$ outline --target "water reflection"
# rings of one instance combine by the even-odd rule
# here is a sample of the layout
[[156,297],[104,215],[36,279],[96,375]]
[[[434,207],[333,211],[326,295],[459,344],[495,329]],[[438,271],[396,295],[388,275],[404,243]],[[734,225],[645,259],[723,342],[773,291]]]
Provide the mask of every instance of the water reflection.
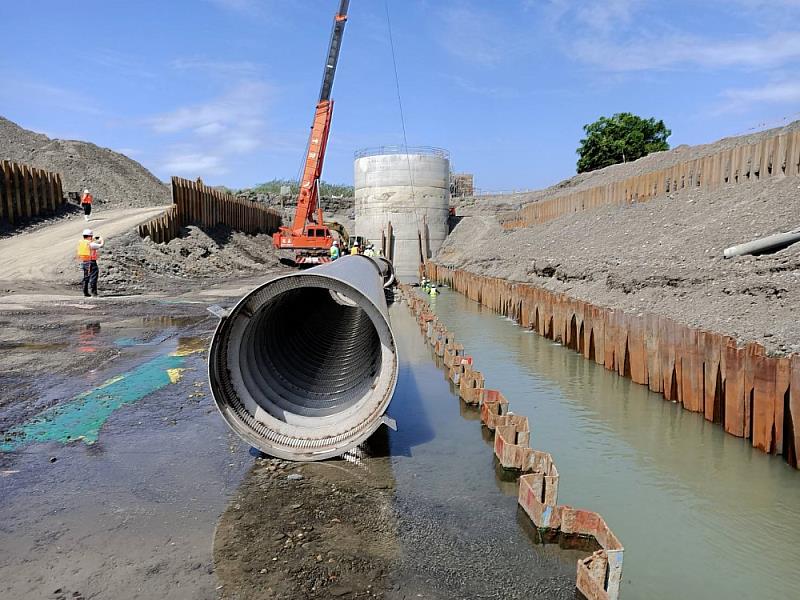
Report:
[[727,435],[718,427],[637,385],[566,349],[525,330],[449,290],[437,298],[436,313],[476,359],[489,387],[501,388],[515,411],[532,417],[532,446],[552,452],[561,474],[559,502],[589,508],[602,514],[626,547],[623,597],[660,598],[788,598],[800,585],[800,573],[793,566],[800,558],[800,528],[794,526],[800,519],[800,475],[781,460],[753,450],[746,441]]
[[441,369],[406,307],[401,305],[391,308],[392,324],[400,347],[401,369],[407,374],[400,379],[391,411],[398,423],[398,431],[389,433],[392,465],[396,482],[396,504],[401,534],[400,542],[407,558],[397,566],[397,580],[417,582],[425,597],[574,598],[576,562],[588,551],[561,548],[558,543],[543,546],[541,536],[520,527],[517,521],[517,481],[515,476],[496,466],[491,439],[487,439],[477,410],[462,403]]

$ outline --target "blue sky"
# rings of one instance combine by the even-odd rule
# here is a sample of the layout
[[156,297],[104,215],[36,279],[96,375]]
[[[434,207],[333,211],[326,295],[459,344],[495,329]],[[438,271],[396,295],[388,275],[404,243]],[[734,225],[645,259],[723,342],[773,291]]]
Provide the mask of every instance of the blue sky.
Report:
[[[449,148],[455,170],[474,172],[478,188],[494,191],[543,187],[573,174],[583,124],[623,110],[664,119],[673,132],[671,145],[703,143],[800,118],[800,0],[607,0],[600,2],[564,0],[389,0],[409,144]],[[86,140],[127,153],[164,179],[174,174],[242,188],[275,177],[297,177],[319,87],[332,18],[339,0],[29,0],[22,2],[0,1],[0,115],[48,135]],[[383,0],[353,0],[334,90],[334,119],[324,179],[351,184],[353,152],[360,147],[403,143]]]

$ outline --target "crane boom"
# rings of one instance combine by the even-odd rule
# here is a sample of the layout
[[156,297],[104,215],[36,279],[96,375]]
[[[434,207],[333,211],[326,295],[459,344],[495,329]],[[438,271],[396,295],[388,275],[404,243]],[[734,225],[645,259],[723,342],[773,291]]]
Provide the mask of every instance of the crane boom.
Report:
[[[341,46],[350,0],[340,0],[339,10],[335,16],[325,63],[319,97],[311,129],[300,187],[297,206],[291,227],[282,227],[273,236],[273,243],[278,248],[287,248],[317,250],[330,248],[333,239],[324,223],[322,210],[319,204],[319,185],[330,128],[334,103],[330,98]],[[316,226],[309,228],[309,223],[313,224],[313,218],[316,211]]]

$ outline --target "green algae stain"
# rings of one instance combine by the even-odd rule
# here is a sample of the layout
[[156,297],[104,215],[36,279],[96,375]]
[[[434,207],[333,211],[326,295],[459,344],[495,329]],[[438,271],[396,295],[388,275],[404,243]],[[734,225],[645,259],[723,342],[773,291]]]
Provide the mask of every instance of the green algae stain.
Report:
[[27,422],[6,432],[3,437],[5,441],[0,442],[0,452],[11,452],[31,443],[53,441],[64,443],[80,440],[87,444],[96,443],[102,427],[113,412],[125,405],[131,404],[179,379],[186,353],[177,352],[172,354],[160,356],[145,363],[133,370],[108,380],[93,390],[81,394],[68,403],[50,408],[37,415]]

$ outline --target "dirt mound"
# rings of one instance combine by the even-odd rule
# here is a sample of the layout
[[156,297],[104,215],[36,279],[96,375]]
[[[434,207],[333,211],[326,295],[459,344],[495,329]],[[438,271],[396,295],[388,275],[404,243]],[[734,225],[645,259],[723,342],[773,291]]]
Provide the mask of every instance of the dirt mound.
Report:
[[223,279],[273,272],[282,268],[277,255],[273,248],[271,236],[265,234],[249,235],[221,226],[206,230],[193,226],[184,229],[184,235],[165,244],[156,244],[148,238],[142,239],[134,231],[110,240],[100,253],[101,285],[104,289],[128,293],[157,290],[169,290],[177,283],[188,280]]
[[796,299],[800,293],[800,243],[772,255],[738,257],[727,261],[722,255],[723,248],[763,236],[800,227],[800,178],[793,177],[725,186],[714,191],[691,189],[640,204],[609,207],[567,215],[544,224],[511,231],[501,231],[496,224],[490,229],[488,223],[494,216],[465,217],[442,247],[436,259],[443,264],[451,264],[479,274],[529,282],[601,305],[633,311],[661,314],[691,325],[724,333],[743,341],[759,341],[775,353],[800,352],[800,322],[796,315]]
[[11,160],[62,174],[64,192],[76,192],[89,188],[97,201],[117,207],[143,207],[169,204],[171,200],[169,187],[138,163],[122,154],[87,142],[68,140],[51,139],[44,135],[27,130],[0,116],[0,159]]

